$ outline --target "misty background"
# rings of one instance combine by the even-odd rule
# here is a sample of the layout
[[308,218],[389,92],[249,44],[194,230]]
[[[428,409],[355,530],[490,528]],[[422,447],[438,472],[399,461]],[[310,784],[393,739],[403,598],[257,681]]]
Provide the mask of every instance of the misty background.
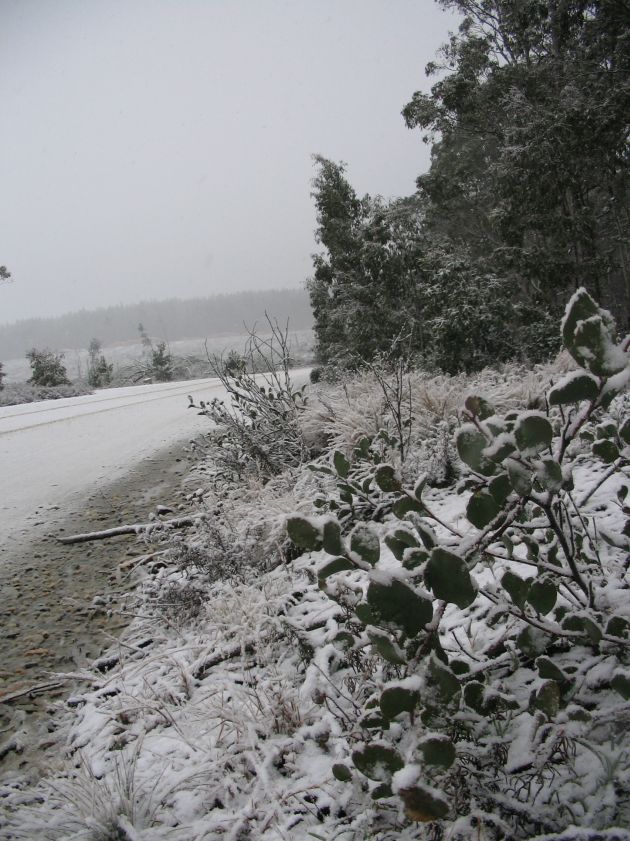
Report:
[[429,88],[423,68],[457,23],[431,0],[238,0],[110,0],[106,3],[75,0],[0,0],[0,98],[3,104],[3,153],[0,157],[0,261],[12,272],[14,282],[3,286],[0,297],[0,324],[152,299],[191,298],[239,291],[302,287],[311,270],[315,216],[310,193],[314,153],[351,162],[350,175],[358,191],[394,196],[411,193],[416,176],[429,166],[428,149],[404,124],[399,112],[415,90]]

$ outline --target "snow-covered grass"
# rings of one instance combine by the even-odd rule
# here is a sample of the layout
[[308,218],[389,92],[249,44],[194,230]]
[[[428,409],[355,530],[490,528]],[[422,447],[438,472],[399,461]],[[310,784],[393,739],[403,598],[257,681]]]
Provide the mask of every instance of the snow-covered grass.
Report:
[[[335,478],[295,467],[263,484],[250,480],[221,494],[208,484],[188,500],[211,513],[213,520],[186,535],[160,542],[167,553],[138,571],[136,620],[71,703],[78,709],[68,731],[67,760],[59,774],[31,788],[17,782],[1,789],[0,833],[8,839],[160,841],[330,839],[337,841],[524,838],[500,816],[519,805],[522,826],[562,826],[561,834],[547,832],[548,837],[589,841],[628,839],[630,768],[627,722],[630,707],[605,688],[612,664],[582,646],[579,692],[594,697],[594,727],[601,736],[598,756],[575,721],[567,719],[565,738],[542,765],[536,713],[522,712],[514,727],[514,742],[506,748],[497,728],[496,751],[509,750],[504,765],[523,788],[510,792],[508,778],[492,779],[498,767],[488,754],[488,781],[496,808],[472,804],[474,817],[460,817],[446,826],[409,819],[396,796],[373,799],[374,783],[354,772],[347,783],[336,778],[332,766],[352,766],[351,755],[373,738],[361,723],[366,702],[397,674],[402,689],[415,690],[420,677],[384,663],[348,607],[365,593],[366,577],[358,570],[340,573],[326,592],[318,583],[318,570],[329,557],[322,551],[296,555],[284,532],[285,514],[300,508],[311,515],[317,495],[334,493]],[[481,393],[500,410],[537,407],[550,377],[557,378],[564,363],[551,370],[484,372],[475,379],[412,376],[411,447],[404,470],[410,473],[431,467],[437,428],[449,439],[468,392]],[[376,381],[365,376],[312,397],[302,419],[305,441],[324,450],[317,463],[329,466],[331,448],[349,454],[362,437],[393,427]],[[440,641],[449,657],[462,656],[483,680],[483,659],[490,650],[500,653],[492,668],[519,657],[508,638],[513,616],[488,624],[488,605],[460,609],[451,603],[444,612]],[[444,522],[435,528],[440,540],[452,529],[476,532],[465,519],[466,497],[450,486],[428,488],[422,499]],[[624,478],[619,475],[599,485],[582,514],[613,535],[621,532],[626,519],[616,495]],[[619,549],[609,545],[599,558],[612,566],[605,600],[625,616],[628,586]],[[505,569],[531,575],[532,563],[523,544],[514,557],[477,570],[478,585],[494,593]],[[406,573],[383,541],[401,523],[387,512],[374,526],[382,548],[378,567],[384,583]],[[605,476],[606,469],[579,446],[574,478],[578,499]],[[381,734],[404,751],[415,749],[404,730],[409,719],[404,712]],[[394,790],[403,792],[415,786],[423,765],[416,755],[394,778]],[[522,670],[518,692],[538,691],[542,683],[535,674]],[[550,802],[546,800],[565,757],[570,772]],[[339,637],[350,628],[361,643],[345,651]],[[461,756],[461,779],[453,799],[466,790],[466,756]],[[628,415],[620,397],[610,411],[620,419]],[[533,769],[528,782],[517,771],[529,761]],[[195,484],[203,486],[206,465],[196,468]],[[572,665],[565,651],[559,651],[559,665]]]
[[7,383],[0,392],[0,406],[10,406],[47,400],[54,400],[89,394],[94,390],[85,383],[78,382],[67,385],[51,386],[36,386],[29,383]]

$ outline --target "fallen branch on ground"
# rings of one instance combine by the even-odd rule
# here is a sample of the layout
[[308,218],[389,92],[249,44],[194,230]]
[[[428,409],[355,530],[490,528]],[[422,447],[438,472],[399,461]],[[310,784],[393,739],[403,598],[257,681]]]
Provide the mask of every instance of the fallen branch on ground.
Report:
[[57,680],[29,686],[21,690],[8,693],[4,695],[0,696],[0,704],[14,701],[26,696],[30,697],[45,692],[58,689],[63,686],[63,681]]
[[79,534],[56,538],[59,542],[66,545],[106,539],[118,536],[131,534],[136,535],[152,531],[161,527],[180,528],[192,525],[208,516],[204,513],[175,518],[168,520],[157,520],[147,523],[140,523],[120,526],[100,531]]

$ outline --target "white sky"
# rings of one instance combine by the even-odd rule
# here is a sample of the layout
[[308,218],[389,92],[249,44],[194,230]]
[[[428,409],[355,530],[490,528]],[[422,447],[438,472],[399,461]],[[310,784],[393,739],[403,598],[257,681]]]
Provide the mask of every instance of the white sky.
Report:
[[150,298],[187,297],[248,289],[300,286],[311,272],[315,218],[310,195],[313,153],[349,162],[348,177],[357,191],[390,196],[413,193],[415,177],[428,167],[428,151],[417,132],[407,131],[399,112],[415,90],[430,88],[423,69],[457,23],[429,0],[0,0],[0,99],[2,110],[2,151],[0,155],[0,261],[13,273],[14,283],[0,287],[0,322]]

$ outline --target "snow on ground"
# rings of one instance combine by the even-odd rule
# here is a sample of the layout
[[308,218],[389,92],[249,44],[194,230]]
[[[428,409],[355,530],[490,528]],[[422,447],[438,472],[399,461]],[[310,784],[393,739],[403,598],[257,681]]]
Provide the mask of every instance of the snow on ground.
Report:
[[[196,401],[227,397],[217,378],[199,380],[155,384],[99,390],[91,395],[0,408],[0,552],[7,541],[28,528],[29,520],[39,507],[55,505],[62,507],[81,500],[85,493],[102,484],[109,484],[125,475],[137,463],[169,445],[181,441],[182,445],[208,430],[209,420],[188,407],[188,394]],[[309,368],[293,371],[294,381],[298,384],[306,380]]]
[[[369,644],[362,636],[354,659],[341,657],[334,643],[345,620],[344,611],[319,588],[316,574],[326,557],[324,553],[306,553],[292,562],[255,570],[234,579],[211,580],[202,566],[178,565],[176,551],[144,568],[136,619],[123,641],[91,672],[71,702],[78,714],[68,736],[68,761],[57,779],[30,790],[19,781],[0,790],[0,799],[5,809],[7,838],[46,840],[123,838],[132,841],[231,839],[235,841],[300,841],[306,839],[405,841],[428,838],[421,823],[403,823],[399,804],[388,797],[374,802],[366,782],[355,773],[351,782],[337,782],[332,771],[334,763],[350,763],[351,752],[367,738],[357,719],[364,701],[362,685],[381,690],[384,673],[376,658],[358,656]],[[477,669],[477,656],[504,634],[504,624],[490,625],[471,608],[466,614],[451,604],[445,617],[443,642],[453,645],[459,631],[461,651]],[[603,483],[583,512],[613,532],[620,532],[625,518],[615,500],[618,477]],[[427,489],[424,502],[451,526],[471,530],[461,517],[465,498],[452,487]],[[603,759],[575,769],[576,790],[585,780],[594,786],[577,793],[571,802],[586,827],[593,816],[578,811],[582,800],[600,805],[599,786]],[[574,475],[577,498],[606,475],[605,467],[585,453],[577,459]],[[609,677],[589,668],[593,656],[584,659],[584,692],[594,693]],[[235,506],[234,519],[245,521],[264,514],[243,502]],[[488,833],[468,826],[450,838],[495,838],[490,822]],[[520,699],[523,728],[532,723],[527,700]],[[599,833],[598,839],[629,839],[625,830]],[[389,574],[395,563],[386,551],[380,564]],[[382,542],[393,520],[375,525]],[[388,730],[393,739],[402,732],[400,716]],[[522,685],[536,690],[542,682],[532,674]],[[615,757],[621,768],[626,761],[624,741]],[[601,709],[602,727],[611,728],[605,703]],[[212,536],[209,530],[198,534],[200,549]],[[496,665],[515,654],[508,650],[497,654]],[[517,552],[518,566],[536,563]],[[501,574],[509,560],[503,556],[494,573]],[[585,754],[576,738],[576,756],[581,763]],[[231,556],[238,550],[235,541],[226,548]],[[514,752],[527,748],[516,739]],[[266,505],[261,487],[259,505]]]

